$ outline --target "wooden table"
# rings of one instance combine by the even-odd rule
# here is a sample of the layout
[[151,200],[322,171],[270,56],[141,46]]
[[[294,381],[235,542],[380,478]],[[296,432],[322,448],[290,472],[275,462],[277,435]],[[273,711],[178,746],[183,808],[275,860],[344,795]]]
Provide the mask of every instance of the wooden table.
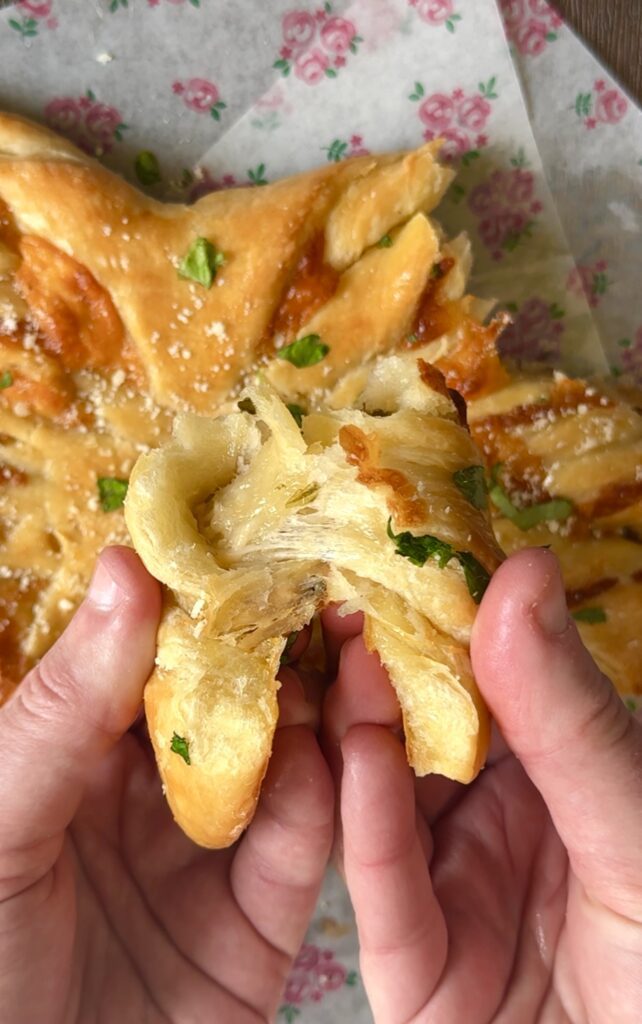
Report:
[[553,4],[595,53],[599,59],[611,69],[615,76],[634,98],[642,102],[642,0],[553,0]]

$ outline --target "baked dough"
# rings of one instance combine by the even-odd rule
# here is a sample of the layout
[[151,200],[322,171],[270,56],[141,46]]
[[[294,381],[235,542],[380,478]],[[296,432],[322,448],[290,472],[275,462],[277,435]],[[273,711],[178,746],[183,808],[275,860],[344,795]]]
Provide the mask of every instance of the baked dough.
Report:
[[125,515],[134,545],[151,573],[169,588],[155,667],[144,696],[152,741],[170,805],[179,824],[197,843],[218,848],[235,840],[251,818],[271,750],[277,716],[276,675],[289,632],[301,629],[327,602],[345,602],[345,611],[365,611],[364,638],[387,668],[400,701],[409,761],[419,776],[433,771],[469,783],[484,762],[488,739],[488,717],[472,676],[468,646],[476,605],[501,557],[474,486],[480,470],[478,454],[439,373],[426,364],[421,349],[369,361],[351,407],[321,407],[295,418],[265,379],[247,388],[236,411],[217,419],[184,416],[177,419],[172,441],[139,458],[131,477]]
[[[458,338],[495,336],[499,326],[481,327],[486,308],[464,294],[471,253],[464,237],[448,243],[428,216],[452,180],[452,171],[437,162],[437,143],[412,152],[353,159],[260,188],[244,188],[206,196],[192,206],[163,204],[144,196],[52,132],[15,117],[0,114],[0,702],[61,632],[84,594],[97,552],[106,544],[129,542],[121,510],[99,493],[99,480],[123,487],[139,454],[167,438],[175,412],[214,414],[260,365],[282,394],[304,395],[311,403],[322,401],[344,372],[374,352],[404,343],[415,334],[420,343],[449,331]],[[273,357],[279,348],[322,329],[332,344],[322,366],[303,368]],[[206,243],[216,272],[209,287],[183,273],[186,256]]]
[[623,389],[616,381],[577,381],[559,373],[519,378],[493,393],[470,402],[468,413],[471,431],[484,455],[491,480],[491,502],[494,530],[507,554],[528,546],[549,545],[560,559],[570,608],[585,643],[596,661],[622,694],[642,693],[642,418],[638,396],[633,389]]

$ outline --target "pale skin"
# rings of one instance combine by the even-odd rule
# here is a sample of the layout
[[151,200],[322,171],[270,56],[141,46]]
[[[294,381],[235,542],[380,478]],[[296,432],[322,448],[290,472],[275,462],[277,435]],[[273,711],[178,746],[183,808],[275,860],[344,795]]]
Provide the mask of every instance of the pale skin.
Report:
[[61,639],[0,712],[3,747],[0,770],[0,1003],[7,1020],[43,1024],[252,1022],[273,1021],[288,970],[308,925],[329,855],[336,807],[336,841],[358,920],[362,978],[377,1024],[559,1024],[632,1024],[642,1019],[642,730],[586,655],[566,610],[556,562],[546,551],[524,552],[510,559],[495,576],[479,612],[471,648],[477,680],[502,732],[493,743],[490,766],[467,788],[436,778],[414,781],[398,737],[400,712],[379,661],[362,647],[359,620],[325,614],[326,643],[339,670],[324,705],[323,755],[314,730],[316,715],[293,671],[283,673],[280,728],[255,821],[241,841],[227,852],[200,851],[178,831],[166,807],[139,713],[143,685],[152,667],[160,592],[131,551],[111,549],[103,554],[90,594]]

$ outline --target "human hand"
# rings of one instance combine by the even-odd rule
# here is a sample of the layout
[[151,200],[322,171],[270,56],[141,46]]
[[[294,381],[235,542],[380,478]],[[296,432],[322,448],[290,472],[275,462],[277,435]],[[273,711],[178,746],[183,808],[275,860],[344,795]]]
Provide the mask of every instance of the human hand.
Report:
[[292,958],[296,954],[316,900],[331,844],[333,797],[330,777],[310,724],[313,716],[294,673],[285,669],[280,697],[281,719],[256,818],[237,846],[218,852],[199,849],[175,826],[163,796],[151,749],[141,725],[130,730],[140,708],[144,683],[152,668],[160,606],[160,589],[131,550],[112,548],[102,553],[88,596],[65,633],[0,712],[0,994],[1,1020],[24,1024],[85,1024],[88,1020],[252,1024],[273,1018]]
[[[325,726],[334,773],[342,769],[341,810],[344,871],[357,916],[363,978],[377,1024],[523,1024],[527,1022],[629,1024],[642,1020],[642,730],[587,654],[569,617],[556,559],[542,549],[515,554],[497,572],[482,603],[473,633],[472,658],[478,683],[506,742],[494,739],[488,766],[468,788],[436,776],[414,781],[395,731],[401,726],[397,701],[377,658],[367,653],[359,636],[346,640],[337,678],[326,701]],[[325,629],[332,647],[360,625],[328,615]]]

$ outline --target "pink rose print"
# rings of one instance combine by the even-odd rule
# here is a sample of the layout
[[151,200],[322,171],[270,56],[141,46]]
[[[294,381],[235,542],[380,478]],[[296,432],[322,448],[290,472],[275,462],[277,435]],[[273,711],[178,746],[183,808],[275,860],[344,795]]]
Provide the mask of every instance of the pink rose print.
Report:
[[456,28],[456,22],[460,21],[462,16],[454,10],[454,0],[408,0],[409,5],[415,8],[420,18],[429,25],[436,26],[445,25],[449,32],[454,33]]
[[47,18],[51,13],[53,5],[53,0],[20,0],[16,5],[17,9],[36,18],[41,19]]
[[298,53],[311,43],[317,31],[317,24],[313,16],[305,11],[291,11],[284,16],[282,24],[282,30],[284,45],[289,48],[291,54]]
[[548,30],[544,22],[532,19],[518,29],[515,35],[515,42],[520,53],[530,56],[536,56],[545,50],[547,44]]
[[221,110],[225,109],[226,105],[219,97],[219,91],[215,84],[208,80],[201,78],[192,78],[185,82],[175,81],[172,86],[173,93],[182,97],[186,107],[198,113],[209,113],[215,120],[219,121],[221,116]]
[[455,109],[453,101],[449,96],[441,93],[436,93],[425,99],[418,109],[419,116],[424,125],[433,133],[438,133],[449,127],[454,117]]
[[418,103],[418,116],[424,126],[423,137],[427,140],[438,138],[445,140],[441,156],[450,160],[461,157],[466,165],[473,159],[479,156],[479,150],[488,144],[488,136],[482,132],[492,114],[491,101],[498,98],[495,76],[486,83],[480,83],[479,93],[466,96],[462,88],[457,88],[450,94],[436,93],[426,97],[424,87],[418,81],[408,99]]
[[481,131],[485,126],[492,112],[491,104],[482,95],[475,95],[463,100],[458,107],[457,116],[457,122],[464,128],[476,132]]
[[16,18],[9,19],[9,26],[24,38],[28,38],[36,36],[42,23],[48,29],[55,29],[58,25],[57,17],[52,16],[53,6],[53,0],[19,0],[15,5],[16,14],[22,15],[21,21]]
[[348,140],[336,139],[328,146],[321,147],[326,152],[328,161],[333,162],[337,162],[350,157],[370,155],[370,150],[363,145],[363,139],[361,135],[355,134]]
[[357,981],[356,972],[346,972],[345,967],[336,960],[332,951],[305,944],[295,960],[286,984],[284,995],[285,1004],[280,1007],[279,1012],[288,1022],[293,1021],[300,1011],[299,1007],[307,1003],[319,1003],[331,992],[338,990],[345,985],[354,986]]
[[101,156],[109,152],[113,147],[114,141],[122,142],[122,133],[129,127],[123,123],[121,113],[114,107],[98,102],[93,92],[88,90],[84,96],[78,98],[68,97],[55,98],[48,103],[44,111],[44,118],[50,126],[68,138],[84,151],[93,156]]
[[73,138],[83,119],[83,111],[78,100],[70,97],[63,97],[51,100],[45,109],[45,117],[49,126],[62,134]]
[[[439,154],[446,160],[453,160],[459,157],[462,157],[471,150],[469,137],[460,129],[454,127],[446,129],[439,133],[439,137],[445,141]],[[423,136],[426,137],[426,132]]]
[[520,166],[515,166],[510,170],[495,170],[486,181],[479,184],[471,191],[468,201],[469,208],[479,221],[478,228],[479,236],[496,260],[503,258],[504,253],[513,251],[523,238],[531,236],[535,217],[543,207],[535,195],[535,183],[533,174]]
[[295,63],[295,74],[307,84],[312,85],[317,83],[323,78],[325,73],[329,68],[330,63],[328,57],[317,47],[308,53],[298,58]]
[[508,310],[513,314],[513,321],[502,333],[498,341],[498,347],[501,355],[517,361],[536,362],[544,362],[554,365],[559,363],[562,336],[564,332],[564,310],[555,304],[548,304],[542,298],[534,297],[525,302],[520,306],[507,306]]
[[337,78],[338,70],[347,64],[347,54],[356,54],[363,39],[357,33],[355,24],[350,20],[332,15],[332,4],[328,1],[313,15],[306,11],[292,11],[285,15],[282,21],[282,34],[283,44],[280,49],[278,58],[273,65],[286,78],[294,68],[295,75],[307,84],[312,85],[322,81],[324,77]]
[[324,23],[321,29],[320,35],[321,43],[328,52],[344,55],[349,49],[352,41],[356,35],[356,29],[353,23],[349,20],[337,17],[333,17]]
[[603,296],[608,290],[610,283],[606,273],[608,265],[605,260],[600,260],[592,264],[579,265],[570,272],[566,284],[568,291],[577,296],[584,296],[590,306],[594,308],[598,306]]
[[628,109],[628,102],[625,96],[616,88],[609,88],[605,80],[599,79],[594,84],[592,92],[578,93],[575,102],[575,111],[578,117],[583,119],[585,127],[589,130],[594,130],[600,124],[617,124],[624,118]]
[[563,23],[561,18],[546,0],[500,0],[500,6],[507,38],[522,55],[534,57],[542,53],[550,43],[558,39],[557,30]]
[[595,106],[595,115],[598,120],[604,123],[615,124],[622,120],[627,111],[628,105],[627,101],[623,95],[616,89],[609,89],[599,93]]
[[526,5],[525,0],[500,0],[500,4],[502,12],[503,19],[506,27],[512,27],[519,24],[524,18],[526,10]]

